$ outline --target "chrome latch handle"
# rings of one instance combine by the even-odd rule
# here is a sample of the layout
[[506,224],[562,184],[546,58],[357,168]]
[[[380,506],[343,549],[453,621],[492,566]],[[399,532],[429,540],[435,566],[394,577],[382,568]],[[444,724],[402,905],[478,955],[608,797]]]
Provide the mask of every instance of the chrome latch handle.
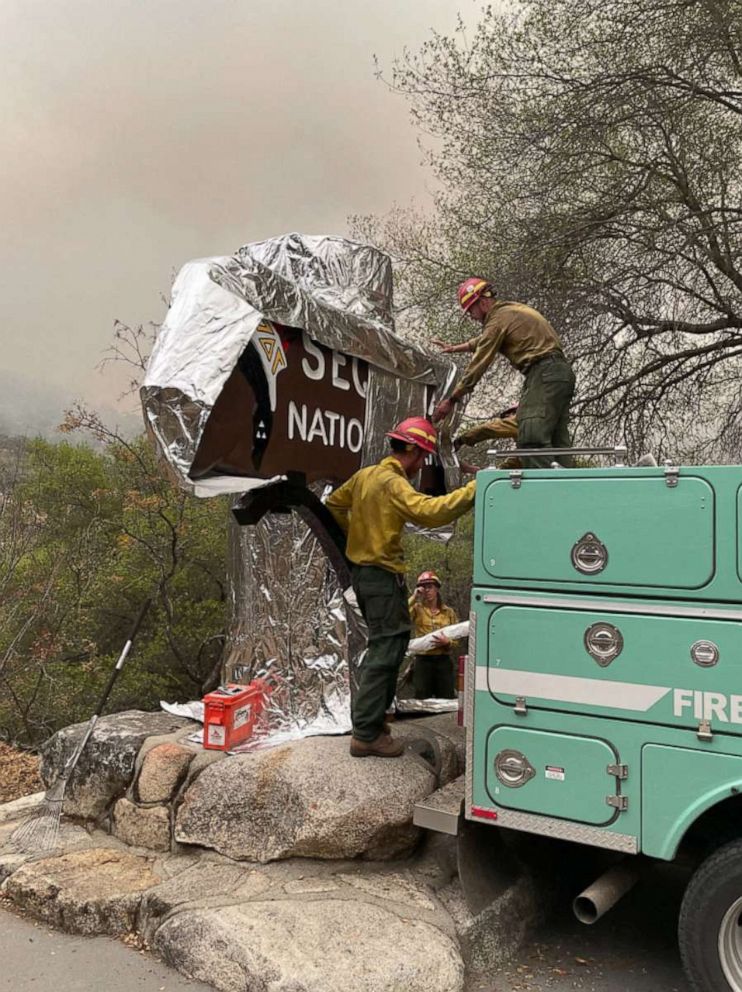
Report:
[[598,537],[592,532],[587,532],[575,542],[570,552],[570,557],[573,567],[583,575],[592,575],[600,573],[606,568],[609,558],[608,549]]

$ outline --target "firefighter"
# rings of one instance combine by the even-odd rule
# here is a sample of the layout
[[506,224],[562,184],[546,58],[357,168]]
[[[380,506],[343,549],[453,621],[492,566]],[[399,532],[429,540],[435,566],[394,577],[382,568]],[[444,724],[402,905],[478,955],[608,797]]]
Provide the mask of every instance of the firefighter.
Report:
[[[462,344],[448,345],[441,341],[433,342],[445,353],[474,352],[474,356],[450,396],[437,405],[432,417],[434,424],[448,415],[454,404],[475,387],[498,353],[502,353],[525,378],[518,409],[518,448],[571,447],[568,427],[569,407],[575,384],[574,372],[563,353],[561,341],[551,324],[536,310],[522,303],[498,300],[490,283],[480,277],[472,277],[458,287],[459,302],[466,315],[483,326],[481,334]],[[528,458],[530,467],[548,467],[552,459],[545,457]],[[562,464],[570,464],[566,458],[561,458]]]
[[378,464],[361,469],[329,496],[325,503],[347,535],[346,553],[352,564],[353,587],[368,629],[368,650],[360,671],[359,682],[352,709],[353,734],[350,747],[352,757],[397,757],[403,753],[403,745],[392,738],[385,721],[385,714],[394,699],[398,671],[406,653],[411,627],[407,590],[404,579],[405,565],[401,539],[404,524],[409,521],[426,527],[436,527],[453,521],[470,509],[474,502],[475,480],[445,496],[431,497],[417,492],[410,481],[419,473],[427,456],[437,450],[437,432],[429,420],[410,416],[385,435],[390,439],[391,453]]
[[[441,632],[435,635],[436,645],[426,651],[416,653],[413,660],[412,679],[416,699],[443,698],[452,698],[456,696],[452,655],[455,643]],[[410,598],[409,605],[413,628],[413,636],[417,638],[434,633],[442,628],[458,622],[458,617],[453,608],[444,604],[441,595],[441,580],[433,571],[425,571],[418,576],[414,595]]]

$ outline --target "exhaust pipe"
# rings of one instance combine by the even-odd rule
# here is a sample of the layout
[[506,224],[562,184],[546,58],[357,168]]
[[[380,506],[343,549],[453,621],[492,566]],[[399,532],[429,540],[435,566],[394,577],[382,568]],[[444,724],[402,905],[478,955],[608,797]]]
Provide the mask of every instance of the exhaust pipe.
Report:
[[573,912],[579,921],[588,925],[593,924],[618,902],[637,882],[641,875],[640,866],[631,861],[625,861],[609,869],[573,900]]

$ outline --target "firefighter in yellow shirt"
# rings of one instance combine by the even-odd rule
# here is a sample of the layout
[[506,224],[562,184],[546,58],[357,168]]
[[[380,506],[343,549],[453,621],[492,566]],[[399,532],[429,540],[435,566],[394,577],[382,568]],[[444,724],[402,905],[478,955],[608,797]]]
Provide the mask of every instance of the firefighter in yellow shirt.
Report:
[[432,424],[422,417],[409,417],[387,433],[392,453],[376,465],[361,469],[329,496],[325,503],[347,535],[346,553],[352,564],[353,588],[369,631],[367,655],[360,669],[359,683],[352,710],[353,734],[349,750],[353,757],[396,757],[402,754],[403,746],[391,736],[385,724],[385,714],[395,695],[398,671],[406,653],[411,627],[407,590],[404,579],[405,565],[401,539],[403,527],[407,521],[428,527],[436,527],[454,521],[472,507],[475,495],[475,480],[445,496],[431,497],[417,492],[410,481],[419,473],[428,454],[435,453],[437,446],[437,433]]
[[[426,651],[415,653],[413,662],[412,679],[416,699],[452,698],[456,696],[452,655],[455,644],[445,635],[440,633],[435,636],[436,645]],[[415,593],[410,599],[409,604],[413,628],[413,638],[421,637],[433,633],[459,621],[452,607],[443,604],[441,593],[441,580],[433,571],[425,571],[418,576]]]

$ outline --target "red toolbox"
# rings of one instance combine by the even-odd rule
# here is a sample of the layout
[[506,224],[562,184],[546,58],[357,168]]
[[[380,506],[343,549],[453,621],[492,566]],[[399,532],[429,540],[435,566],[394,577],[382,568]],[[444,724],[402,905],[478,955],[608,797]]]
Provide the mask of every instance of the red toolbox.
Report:
[[267,684],[261,680],[255,680],[247,685],[229,684],[220,687],[203,698],[204,708],[203,747],[209,749],[230,750],[250,737],[254,730],[256,721],[265,707],[266,699],[269,690]]

